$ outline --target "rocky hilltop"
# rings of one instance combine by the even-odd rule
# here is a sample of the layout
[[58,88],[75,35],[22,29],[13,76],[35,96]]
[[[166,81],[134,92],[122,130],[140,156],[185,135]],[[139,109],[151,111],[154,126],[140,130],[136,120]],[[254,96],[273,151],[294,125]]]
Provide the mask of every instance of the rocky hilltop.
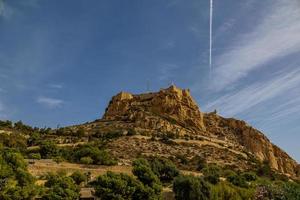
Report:
[[[146,154],[160,154],[164,156],[176,156],[173,154],[181,154],[191,159],[195,156],[201,155],[206,157],[210,162],[214,162],[225,165],[234,165],[246,169],[251,167],[254,160],[267,161],[274,170],[294,177],[299,175],[299,165],[286,153],[278,147],[270,142],[268,138],[262,133],[249,125],[243,121],[231,118],[226,118],[219,116],[216,112],[208,113],[201,112],[197,104],[190,94],[190,90],[183,90],[173,85],[166,89],[162,89],[158,92],[134,95],[126,92],[121,92],[112,98],[108,106],[102,119],[81,126],[93,134],[96,134],[114,131],[120,131],[125,135],[133,132],[138,135],[142,135],[143,137],[122,138],[110,144],[111,150],[114,155],[125,160],[131,159],[141,153]],[[162,135],[172,138],[177,145],[168,146],[158,143],[154,140],[145,140],[149,137],[161,137]]]

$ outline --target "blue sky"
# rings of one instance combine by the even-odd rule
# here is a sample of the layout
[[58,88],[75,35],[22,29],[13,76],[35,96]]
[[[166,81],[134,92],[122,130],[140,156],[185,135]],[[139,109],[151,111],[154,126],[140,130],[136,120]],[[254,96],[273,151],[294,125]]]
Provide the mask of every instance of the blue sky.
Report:
[[168,86],[172,82],[183,88],[190,88],[202,111],[208,112],[217,109],[220,114],[226,117],[235,117],[245,120],[262,131],[276,144],[285,150],[300,162],[300,4],[298,0],[214,0],[213,43],[213,62],[211,79],[209,73],[209,0],[105,0],[0,0],[0,119],[21,120],[33,126],[49,126],[54,127],[81,123],[100,118],[111,96],[122,90],[137,93],[145,92],[149,81],[151,91],[155,91]]

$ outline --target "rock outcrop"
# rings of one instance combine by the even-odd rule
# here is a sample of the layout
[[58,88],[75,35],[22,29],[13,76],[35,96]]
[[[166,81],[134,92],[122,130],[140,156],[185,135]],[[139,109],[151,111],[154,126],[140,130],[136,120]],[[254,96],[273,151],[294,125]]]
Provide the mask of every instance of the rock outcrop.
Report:
[[[207,141],[202,143],[206,145],[211,145],[215,148],[223,149],[227,146],[231,153],[235,153],[241,155],[247,154],[261,161],[268,161],[273,169],[285,174],[292,176],[296,176],[300,174],[300,168],[296,161],[294,160],[286,153],[278,147],[270,142],[268,138],[262,133],[249,125],[243,121],[230,118],[224,118],[220,116],[215,112],[209,113],[202,113],[191,95],[189,90],[182,90],[173,85],[166,89],[162,89],[158,92],[135,95],[130,93],[122,92],[113,97],[108,106],[104,115],[101,120],[97,120],[97,125],[90,124],[90,131],[96,132],[93,127],[103,127],[101,131],[114,129],[125,130],[134,129],[138,132],[142,131],[148,133],[145,135],[152,136],[159,133],[172,133],[176,138],[187,137],[201,141]],[[223,155],[213,156],[211,158],[220,159]],[[210,154],[218,151],[214,150]]]
[[166,89],[163,89],[156,93],[151,93],[136,95],[128,93],[122,92],[113,97],[109,104],[103,117],[102,120],[123,121],[135,123],[135,127],[157,130],[164,132],[173,132],[182,135],[188,132],[200,133],[206,130],[203,121],[203,113],[201,113],[196,103],[190,94],[189,90],[182,90],[174,86],[172,86]]

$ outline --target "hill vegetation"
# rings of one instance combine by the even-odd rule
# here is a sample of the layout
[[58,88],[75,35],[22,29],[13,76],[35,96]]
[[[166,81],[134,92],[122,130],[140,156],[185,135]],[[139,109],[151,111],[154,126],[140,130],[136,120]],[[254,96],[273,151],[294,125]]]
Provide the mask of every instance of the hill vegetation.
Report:
[[[157,93],[134,95],[126,93],[121,93],[113,98],[103,118],[95,121],[79,125],[54,129],[32,127],[20,122],[0,121],[0,199],[9,200],[29,199],[60,200],[66,199],[73,200],[80,198],[82,188],[89,188],[94,195],[102,199],[135,199],[218,200],[242,200],[246,199],[265,200],[271,199],[294,200],[300,199],[299,165],[284,152],[268,141],[268,139],[255,129],[238,120],[222,118],[215,113],[201,113],[193,100],[187,91],[172,87]],[[71,164],[78,166],[78,170],[63,170],[51,168],[51,163],[58,163]],[[112,166],[127,167],[128,171],[113,172],[108,170],[103,173],[95,173],[96,168],[105,166],[111,170]],[[31,170],[38,161],[48,161],[48,168],[40,173],[35,173]],[[194,116],[198,119],[193,122]]]

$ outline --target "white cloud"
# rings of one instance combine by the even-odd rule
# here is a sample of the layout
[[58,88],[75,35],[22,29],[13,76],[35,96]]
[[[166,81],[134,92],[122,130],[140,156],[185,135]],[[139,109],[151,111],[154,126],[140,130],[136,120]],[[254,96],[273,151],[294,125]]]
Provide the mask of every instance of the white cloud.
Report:
[[263,66],[269,62],[275,59],[281,58],[290,54],[300,51],[300,39],[299,35],[300,31],[300,8],[298,0],[292,0],[284,1],[276,0],[270,5],[271,9],[265,11],[266,15],[256,27],[248,34],[238,37],[235,43],[229,48],[230,50],[219,56],[215,60],[214,64],[215,68],[214,73],[214,79],[213,88],[219,90],[229,86],[242,78],[247,76],[250,72]]
[[[286,72],[282,72],[273,78],[269,80],[252,84],[237,91],[233,91],[226,94],[211,102],[204,106],[204,110],[209,111],[216,109],[223,115],[228,116],[232,116],[243,113],[252,108],[271,99],[287,96],[295,100],[288,102],[280,108],[280,107],[274,112],[278,114],[283,115],[283,111],[288,113],[287,106],[296,104],[300,102],[296,99],[300,100],[300,94],[299,90],[300,86],[300,70],[295,70]],[[298,105],[299,110],[300,112],[300,108]]]
[[37,102],[49,108],[56,108],[62,106],[64,103],[64,101],[60,99],[45,97],[39,97],[37,100]]

